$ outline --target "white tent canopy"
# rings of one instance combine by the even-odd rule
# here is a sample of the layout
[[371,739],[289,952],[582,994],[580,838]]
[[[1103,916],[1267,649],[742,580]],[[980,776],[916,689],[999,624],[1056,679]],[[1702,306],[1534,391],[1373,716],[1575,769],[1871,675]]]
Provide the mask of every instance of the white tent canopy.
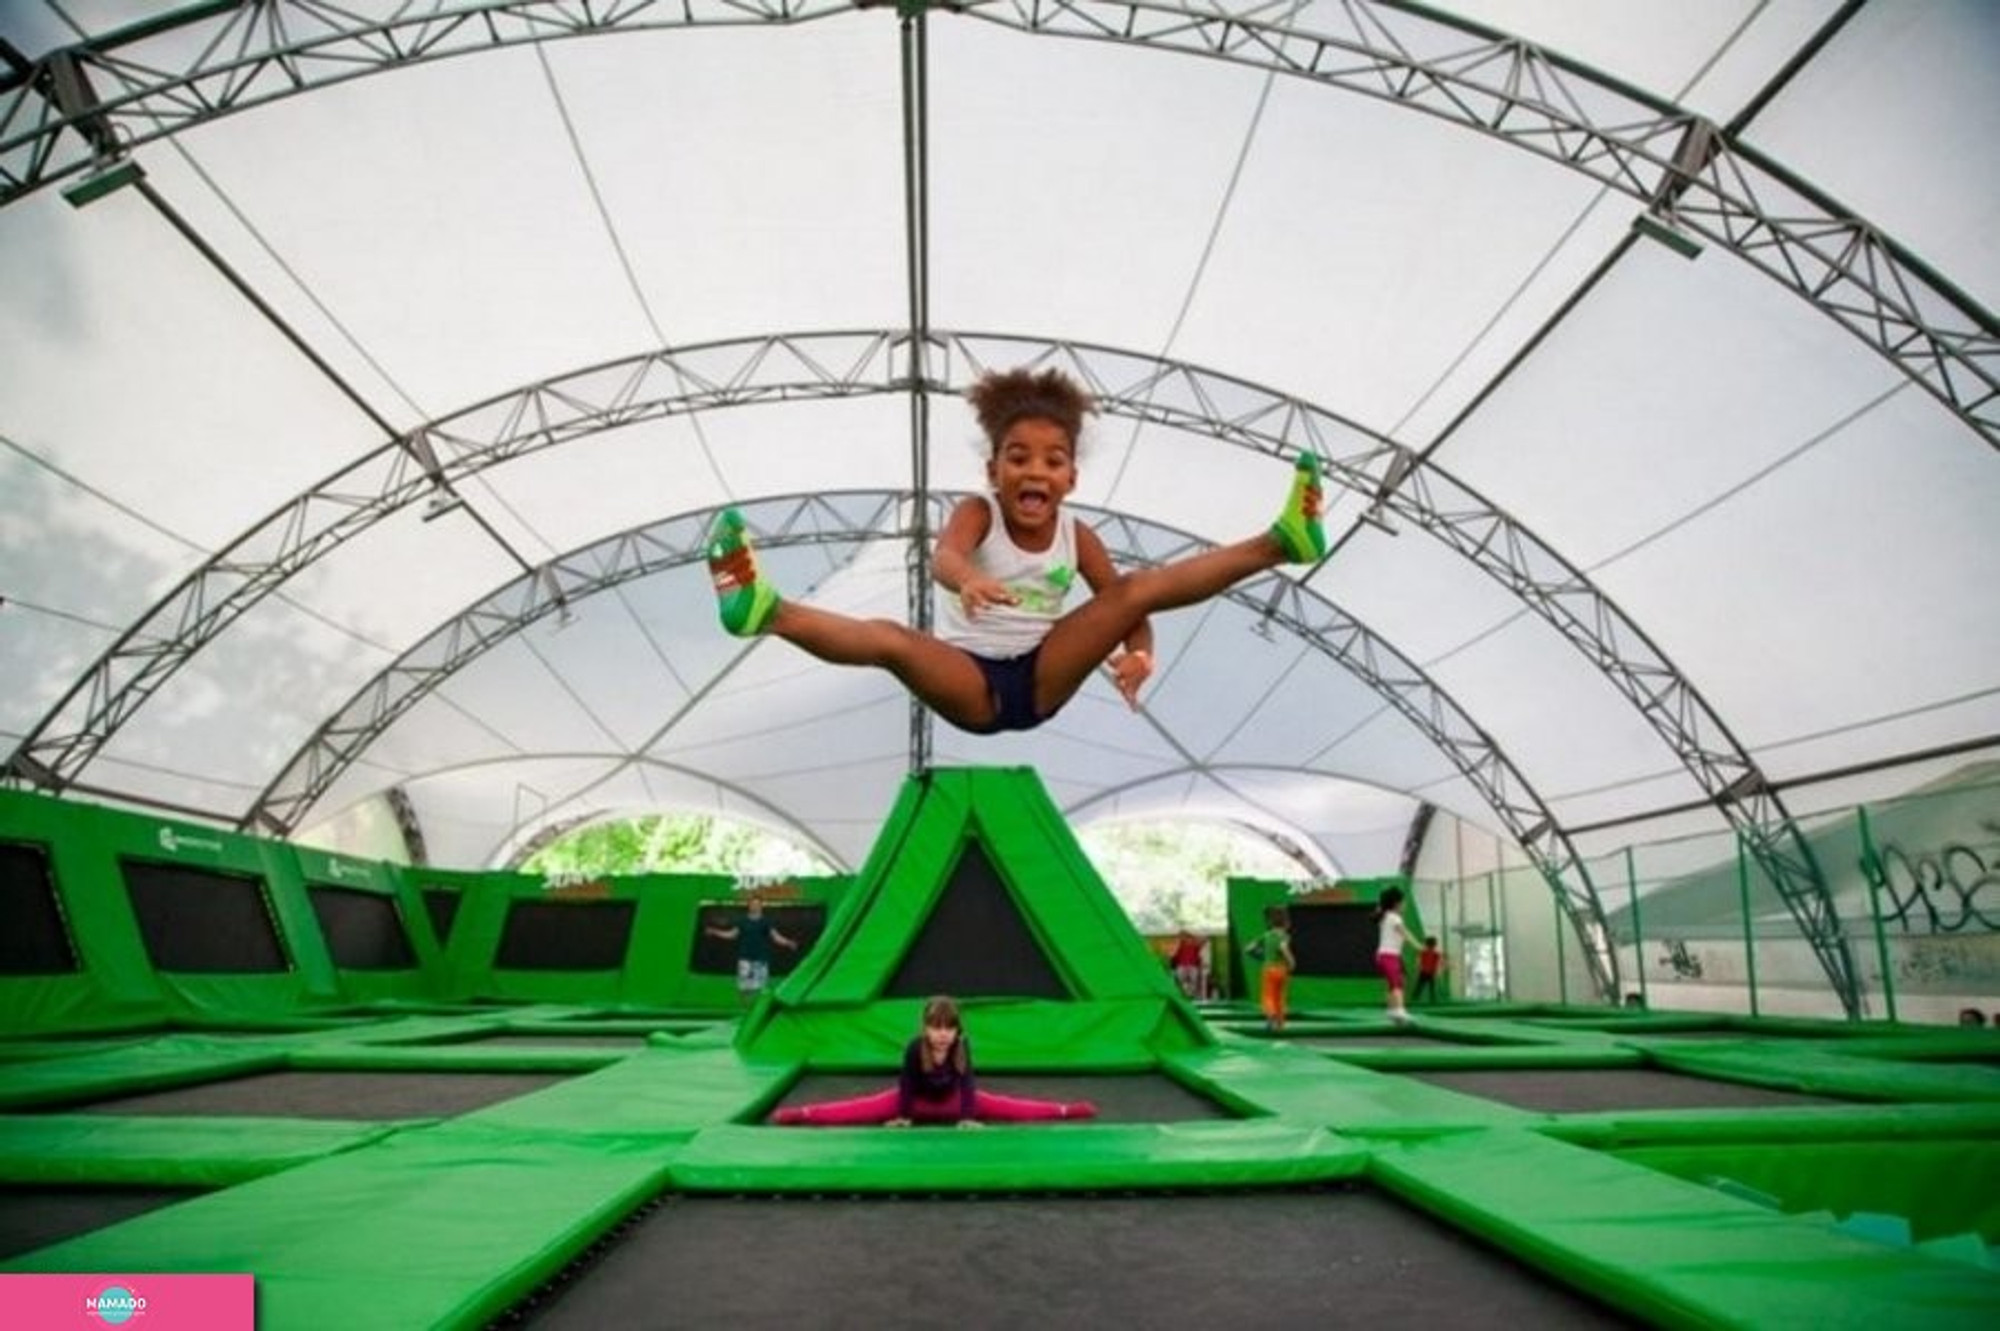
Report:
[[[6,6],[0,120],[0,739],[13,783],[326,840],[390,800],[435,863],[499,863],[552,825],[679,806],[761,821],[853,865],[914,762],[1034,765],[1071,817],[1218,818],[1272,830],[1336,873],[1393,871],[1422,809],[1437,808],[1519,845],[1583,919],[1593,907],[1576,859],[1667,827],[1739,828],[1808,916],[1818,888],[1784,850],[1796,812],[1911,787],[2000,744],[1999,194],[1988,143],[2000,109],[2000,14],[1982,0],[1371,3],[741,4],[543,3],[49,3]],[[1032,362],[1068,367],[1102,397],[1076,497],[1122,563],[1169,558],[1268,523],[1299,450],[1328,461],[1335,556],[1159,620],[1160,671],[1136,715],[1101,681],[1036,733],[987,740],[921,722],[894,681],[720,633],[699,549],[716,510],[742,505],[787,593],[891,619],[911,614],[913,538],[982,477],[977,433],[957,394],[982,368]]]

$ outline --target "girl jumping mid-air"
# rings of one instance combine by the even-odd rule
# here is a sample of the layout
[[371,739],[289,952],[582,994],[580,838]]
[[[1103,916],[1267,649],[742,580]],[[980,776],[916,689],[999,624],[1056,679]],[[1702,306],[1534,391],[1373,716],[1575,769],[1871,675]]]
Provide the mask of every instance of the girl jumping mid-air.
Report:
[[[1056,714],[1107,659],[1121,695],[1136,710],[1138,690],[1152,672],[1150,613],[1195,604],[1278,564],[1314,562],[1326,553],[1318,459],[1300,454],[1279,520],[1259,535],[1164,565],[1119,574],[1096,532],[1061,510],[1077,482],[1076,454],[1084,417],[1096,410],[1093,399],[1062,371],[1017,369],[984,374],[966,393],[991,448],[986,467],[992,493],[957,503],[936,542],[932,566],[937,583],[953,595],[942,599],[937,637],[889,620],[855,618],[783,598],[759,572],[740,512],[730,508],[719,517],[706,550],[723,625],[732,635],[775,635],[830,663],[884,667],[948,723],[975,734],[1031,729]],[[1079,576],[1093,595],[1068,609],[1065,601]]]
[[951,1123],[961,1127],[976,1127],[983,1121],[1018,1122],[1096,1118],[1097,1109],[1090,1101],[1060,1102],[996,1094],[976,1088],[969,1044],[954,1000],[940,996],[928,1000],[922,1013],[920,1034],[906,1046],[898,1085],[880,1092],[855,1098],[779,1108],[770,1120],[777,1125],[845,1126],[881,1124],[898,1127],[919,1123]]

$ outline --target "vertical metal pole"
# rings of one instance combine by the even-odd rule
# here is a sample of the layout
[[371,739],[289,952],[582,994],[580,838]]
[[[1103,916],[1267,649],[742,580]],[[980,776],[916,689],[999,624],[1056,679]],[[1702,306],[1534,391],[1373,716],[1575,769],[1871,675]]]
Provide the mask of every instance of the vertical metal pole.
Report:
[[1500,936],[1497,923],[1496,890],[1497,869],[1487,872],[1486,879],[1488,913],[1486,919],[1488,936],[1491,941],[1491,957],[1498,972],[1495,996],[1497,1002],[1506,1002],[1510,985],[1507,981],[1504,941]]
[[[1869,891],[1871,922],[1875,939],[1886,1013],[1889,1021],[1894,1024],[1898,1019],[1897,1006],[1889,954],[1883,927],[1878,874],[1874,872],[1863,872]],[[1876,852],[1866,806],[1859,806],[1857,810],[1859,830],[1862,842],[1864,865],[1878,865],[1882,862]]]
[[1634,854],[1629,844],[1624,851],[1633,925],[1635,962],[1642,1005],[1650,1011],[1650,1000],[1647,987],[1643,937]]
[[1564,936],[1567,920],[1567,916],[1560,899],[1551,894],[1551,903],[1555,916],[1555,931],[1556,953],[1560,1004],[1567,1007],[1568,1001]]
[[1456,978],[1464,972],[1467,952],[1461,942],[1458,948],[1458,959],[1452,959],[1452,890],[1459,885],[1455,878],[1446,882],[1438,894],[1438,949],[1444,952],[1444,973],[1438,974],[1438,983],[1444,986],[1444,994],[1455,1002],[1467,995]]
[[[920,632],[929,632],[932,621],[932,587],[929,554],[930,447],[929,432],[927,169],[927,72],[924,18],[928,0],[899,0],[902,82],[907,273],[910,335],[909,368],[912,509],[906,561],[910,624]],[[928,708],[913,696],[909,701],[909,764],[912,774],[922,774],[931,767],[934,721]]]
[[1461,998],[1470,997],[1466,991],[1469,985],[1469,962],[1466,938],[1466,884],[1462,876],[1455,881],[1455,894],[1459,903],[1456,936],[1459,943],[1458,965],[1461,978]]
[[1450,929],[1449,902],[1447,898],[1443,923],[1446,927],[1445,939],[1447,950],[1451,945],[1451,941],[1455,936],[1458,943],[1457,974],[1460,978],[1456,997],[1462,1000],[1468,997],[1468,958],[1464,931],[1465,889],[1464,856],[1463,846],[1464,834],[1464,821],[1455,814],[1452,816],[1454,855],[1452,885],[1459,902],[1459,917],[1458,928],[1455,935]]
[[1761,1015],[1758,996],[1754,934],[1754,922],[1751,910],[1750,891],[1749,854],[1741,833],[1737,837],[1737,872],[1746,956],[1746,973],[1749,991],[1750,1014],[1753,1018]]

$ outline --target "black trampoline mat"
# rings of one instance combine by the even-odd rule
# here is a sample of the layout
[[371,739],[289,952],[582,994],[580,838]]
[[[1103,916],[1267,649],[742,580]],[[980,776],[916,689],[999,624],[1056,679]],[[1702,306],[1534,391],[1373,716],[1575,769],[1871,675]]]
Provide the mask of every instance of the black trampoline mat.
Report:
[[419,998],[387,998],[359,1005],[347,1005],[348,1010],[362,1011],[378,1015],[398,1016],[416,1014],[447,1015],[489,1015],[502,1010],[517,1010],[546,1007],[541,1003],[531,999],[490,996],[477,996],[458,1000]]
[[202,1194],[203,1189],[163,1187],[0,1185],[0,1259],[12,1258]]
[[1463,1042],[1437,1038],[1415,1031],[1389,1031],[1342,1033],[1317,1033],[1286,1038],[1288,1043],[1310,1048],[1327,1047],[1331,1048],[1388,1047],[1408,1048],[1425,1046],[1438,1049],[1460,1049],[1491,1046],[1469,1046]]
[[54,1040],[40,1041],[0,1042],[0,1063],[38,1060],[98,1052],[111,1045],[130,1042],[133,1037],[111,1036],[98,1038],[83,1038],[73,1041]]
[[1367,1189],[1266,1194],[972,1199],[667,1199],[524,1318],[524,1326],[587,1329],[647,1326],[896,1329],[1205,1327],[1244,1331],[1260,1328],[1569,1328],[1630,1327],[1638,1324],[1430,1218]]
[[317,1015],[292,1019],[275,1019],[266,1023],[226,1024],[201,1025],[197,1024],[174,1024],[163,1027],[156,1033],[163,1036],[186,1036],[220,1039],[259,1039],[282,1038],[294,1035],[346,1030],[366,1030],[380,1019],[340,1017]]
[[185,1086],[66,1107],[64,1111],[119,1115],[295,1117],[336,1120],[387,1120],[450,1117],[543,1089],[563,1079],[562,1074],[425,1071],[417,1072],[348,1071],[282,1071]]
[[[1064,1075],[995,1073],[978,1075],[978,1088],[998,1094],[1070,1102],[1089,1100],[1098,1105],[1100,1122],[1176,1122],[1235,1118],[1224,1106],[1196,1094],[1168,1077],[1156,1074],[1116,1075]],[[779,1104],[786,1106],[867,1095],[895,1085],[895,1073],[876,1074],[812,1074],[800,1079]]]
[[603,1046],[636,1049],[646,1044],[646,1032],[636,1032],[629,1034],[595,1033],[560,1033],[517,1032],[495,1034],[458,1042],[459,1045],[545,1047],[570,1047]]
[[1829,1038],[1823,1034],[1802,1033],[1794,1035],[1746,1031],[1735,1029],[1710,1027],[1684,1029],[1610,1026],[1598,1029],[1611,1036],[1657,1040],[1672,1040],[1750,1042],[1764,1043],[1782,1040],[1811,1039],[1823,1040]]
[[1649,1069],[1613,1069],[1522,1069],[1413,1072],[1405,1075],[1450,1090],[1489,1099],[1527,1110],[1548,1112],[1747,1107],[1794,1105],[1833,1105],[1851,1103],[1840,1099]]

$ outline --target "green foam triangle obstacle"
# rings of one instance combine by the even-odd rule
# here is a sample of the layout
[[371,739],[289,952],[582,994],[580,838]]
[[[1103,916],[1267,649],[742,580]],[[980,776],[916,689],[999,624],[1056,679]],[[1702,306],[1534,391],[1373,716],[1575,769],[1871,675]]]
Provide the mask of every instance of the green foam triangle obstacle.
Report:
[[1212,1039],[1095,869],[1032,769],[946,768],[907,779],[871,853],[815,950],[745,1021],[738,1045],[758,1053],[807,1059],[822,1066],[877,1064],[914,1033],[923,999],[943,992],[961,1001],[978,1033],[983,1067],[1152,1066],[1164,1048],[1193,1048]]

